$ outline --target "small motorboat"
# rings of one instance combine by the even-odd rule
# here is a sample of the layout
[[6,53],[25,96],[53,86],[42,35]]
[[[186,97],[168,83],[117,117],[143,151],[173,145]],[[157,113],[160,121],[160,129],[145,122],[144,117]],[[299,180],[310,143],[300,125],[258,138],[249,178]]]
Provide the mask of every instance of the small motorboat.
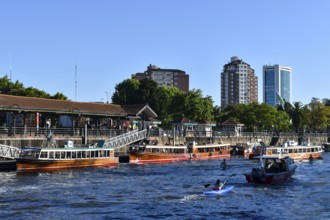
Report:
[[262,156],[258,156],[254,159],[260,159],[260,168],[253,168],[251,172],[244,174],[248,183],[261,184],[279,184],[284,182],[291,178],[295,172],[297,166],[292,158],[288,156],[270,156],[266,155]]

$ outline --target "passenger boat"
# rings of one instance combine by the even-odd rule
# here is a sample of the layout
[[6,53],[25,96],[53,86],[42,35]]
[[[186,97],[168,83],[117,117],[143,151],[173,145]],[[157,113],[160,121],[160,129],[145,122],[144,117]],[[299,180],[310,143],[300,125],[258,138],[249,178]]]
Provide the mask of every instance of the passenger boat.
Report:
[[266,150],[266,154],[264,155],[277,156],[281,155],[286,156],[284,155],[291,157],[292,159],[299,160],[301,160],[322,159],[323,157],[322,156],[324,151],[322,147],[320,146],[292,146],[288,147],[267,147]]
[[119,164],[119,158],[114,156],[114,148],[93,147],[89,146],[84,147],[82,146],[79,148],[75,147],[71,148],[42,148],[38,147],[22,148],[19,158],[16,158],[16,164],[18,172],[28,172],[58,170],[77,168],[98,167],[102,167],[115,166]]
[[287,156],[281,157],[283,156],[270,156],[264,155],[266,156],[259,156],[255,158],[260,159],[260,168],[253,168],[251,172],[244,174],[248,183],[261,184],[279,184],[284,182],[291,178],[295,172],[297,166],[292,158]]
[[230,158],[230,154],[231,148],[229,144],[213,144],[197,145],[196,142],[193,142],[188,144],[188,151],[191,155],[191,159],[196,160],[216,159],[223,159]]
[[14,159],[10,159],[0,158],[0,172],[3,171],[16,171],[16,160]]
[[135,164],[158,163],[166,163],[182,161],[190,160],[190,156],[188,153],[187,147],[185,146],[181,146],[159,145],[146,145],[136,144],[130,146],[129,155],[129,163],[131,164]]

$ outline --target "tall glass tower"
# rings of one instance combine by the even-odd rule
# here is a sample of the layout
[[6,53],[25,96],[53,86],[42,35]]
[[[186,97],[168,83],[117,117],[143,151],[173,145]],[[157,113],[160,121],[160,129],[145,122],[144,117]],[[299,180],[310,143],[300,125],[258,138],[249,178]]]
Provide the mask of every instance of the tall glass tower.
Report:
[[292,71],[290,67],[283,66],[275,64],[277,65],[267,65],[263,66],[263,102],[274,107],[279,104],[283,104],[284,101],[291,103],[292,97]]

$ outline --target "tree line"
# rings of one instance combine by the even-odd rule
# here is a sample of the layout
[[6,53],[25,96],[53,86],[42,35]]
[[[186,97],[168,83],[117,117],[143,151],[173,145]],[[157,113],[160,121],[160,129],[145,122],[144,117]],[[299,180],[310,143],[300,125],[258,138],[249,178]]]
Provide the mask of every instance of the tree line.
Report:
[[311,103],[305,106],[300,102],[294,102],[293,104],[286,102],[282,105],[275,107],[270,106],[264,103],[260,104],[256,102],[248,104],[241,104],[229,105],[225,107],[213,106],[213,100],[211,96],[203,96],[202,91],[198,89],[194,89],[187,92],[184,92],[174,87],[169,87],[160,86],[154,81],[150,79],[137,80],[135,79],[127,79],[115,86],[115,91],[112,96],[112,103],[119,104],[148,104],[158,114],[158,118],[162,121],[162,126],[166,127],[170,127],[172,122],[180,120],[184,117],[194,121],[211,121],[216,123],[218,127],[228,119],[244,124],[244,131],[271,131],[286,132],[293,131],[298,132],[302,131],[311,132],[326,132],[330,127],[330,99],[326,99],[324,103]]
[[54,95],[50,95],[50,94],[46,92],[33,87],[24,87],[23,83],[19,82],[20,81],[13,82],[9,79],[7,75],[3,76],[5,77],[0,78],[0,85],[1,93],[3,93],[11,95],[21,96],[32,97],[43,98],[52,99],[67,100],[68,98],[63,94],[58,92]]
[[[168,87],[160,86],[154,81],[150,79],[137,80],[135,79],[126,79],[115,86],[115,91],[112,96],[112,103],[122,105],[143,104],[147,104],[158,114],[158,119],[162,121],[162,128],[170,128],[173,122],[179,121],[185,118],[198,122],[205,121],[216,123],[219,130],[222,123],[229,119],[239,123],[244,124],[244,131],[279,131],[284,132],[293,131],[298,132],[302,131],[311,132],[324,132],[330,129],[330,99],[325,99],[323,103],[311,103],[305,106],[300,102],[294,102],[293,104],[286,102],[282,105],[275,107],[270,106],[264,103],[237,104],[224,107],[214,106],[214,102],[211,96],[203,96],[201,89],[195,89],[184,92],[175,87]],[[69,99],[61,93],[51,95],[44,91],[31,87],[25,88],[23,84],[17,81],[14,84],[7,76],[0,78],[0,87],[3,92],[12,95],[65,100]]]

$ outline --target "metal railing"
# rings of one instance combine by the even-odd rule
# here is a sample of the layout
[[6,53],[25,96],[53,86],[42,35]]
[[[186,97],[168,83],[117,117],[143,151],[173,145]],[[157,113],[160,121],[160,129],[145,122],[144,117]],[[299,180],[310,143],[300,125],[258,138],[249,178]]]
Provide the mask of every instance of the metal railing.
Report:
[[[243,137],[252,137],[273,136],[274,132],[242,132],[238,133],[234,131],[193,131],[189,130],[185,131],[180,131],[157,129],[149,129],[149,136],[154,137],[185,137],[200,137],[213,138],[236,137],[238,136]],[[54,136],[80,136],[80,137],[84,135],[84,128],[41,128],[37,129],[36,127],[0,127],[0,136],[9,136],[10,133],[13,136],[35,136],[39,137],[44,136],[48,136],[50,133]],[[114,137],[129,132],[129,129],[105,129],[87,128],[87,137],[97,137],[101,136],[106,137]],[[305,133],[310,137],[330,137],[330,134],[326,133]],[[297,136],[299,133],[291,132],[281,132],[279,136]],[[13,131],[9,132],[11,128]]]
[[107,140],[103,143],[103,147],[119,148],[144,139],[147,137],[147,130],[143,130],[139,131],[140,130],[134,130],[118,136],[112,138]]
[[0,144],[0,157],[11,159],[13,159],[18,158],[20,149],[19,148],[6,145],[4,145]]

